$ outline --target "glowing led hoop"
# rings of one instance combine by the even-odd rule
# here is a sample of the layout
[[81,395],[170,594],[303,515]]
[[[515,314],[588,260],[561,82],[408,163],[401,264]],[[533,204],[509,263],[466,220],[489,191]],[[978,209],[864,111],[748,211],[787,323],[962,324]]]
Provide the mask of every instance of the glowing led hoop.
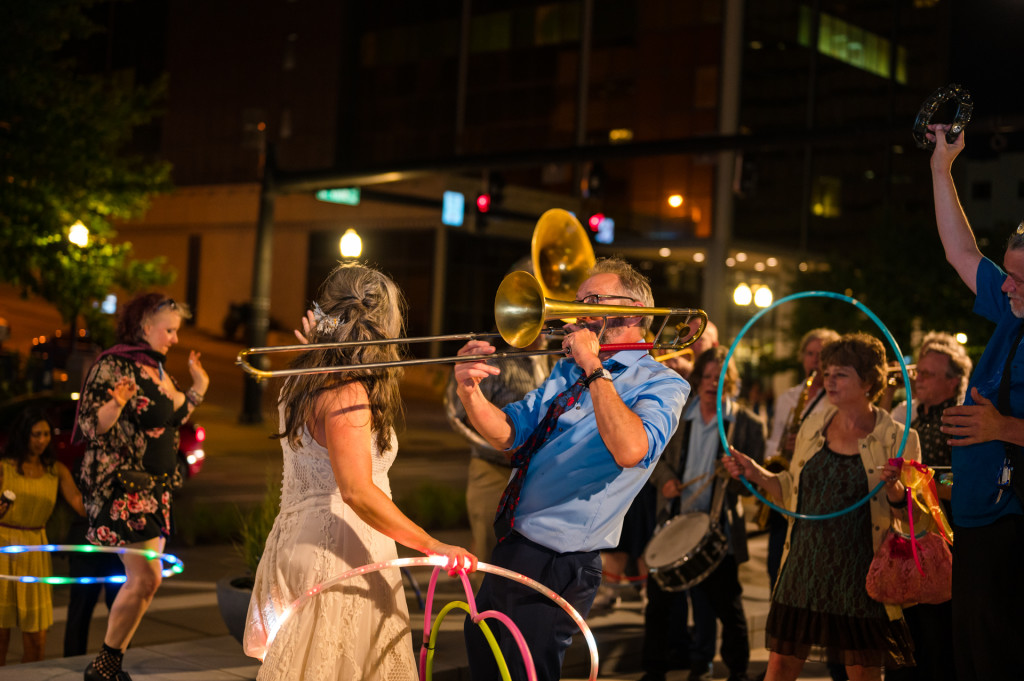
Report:
[[[395,567],[423,567],[428,566],[440,568],[447,564],[447,558],[443,556],[401,558],[363,566],[340,574],[312,587],[283,610],[277,622],[277,626],[269,635],[264,649],[269,649],[277,634],[291,616],[310,599],[333,585],[351,578]],[[514,580],[542,594],[560,606],[579,627],[590,650],[591,671],[587,681],[596,681],[598,670],[598,655],[596,641],[590,629],[583,618],[574,607],[549,588],[524,575],[490,564],[478,562],[477,570]],[[468,599],[475,610],[475,601],[468,578],[464,573],[460,573]],[[486,611],[478,615],[482,618],[492,616],[502,619],[508,617],[494,611]],[[433,582],[428,597],[428,605],[431,601],[433,594]],[[421,671],[426,654],[421,651]],[[428,628],[425,622],[424,631],[425,636]]]
[[[432,679],[433,659],[436,648],[436,637],[445,616],[453,609],[457,607],[472,615],[471,607],[467,603],[460,601],[449,602],[439,613],[430,630],[429,639],[421,648],[420,665],[420,678],[424,680]],[[480,620],[477,624],[482,631],[495,657],[503,681],[511,681],[511,677],[503,654],[497,642],[485,621]],[[528,675],[531,679],[536,679],[535,669],[530,656],[527,667]],[[529,648],[521,649],[525,660],[529,655]],[[434,574],[435,578],[439,569],[435,568]],[[429,624],[429,617],[424,621]],[[426,625],[423,629],[426,633]]]
[[[183,572],[183,563],[177,556],[148,549],[139,549],[124,547],[113,547],[92,545],[48,544],[46,545],[11,545],[0,547],[0,553],[12,555],[37,552],[100,553],[139,555],[151,560],[158,559],[170,565],[162,570],[162,576],[166,578]],[[101,577],[20,576],[0,574],[0,579],[25,583],[34,583],[56,585],[123,583],[127,580],[126,575],[116,575]]]
[[[878,317],[862,303],[851,297],[836,293],[824,291],[808,291],[790,295],[780,299],[759,312],[746,323],[731,345],[722,366],[718,384],[716,410],[719,435],[727,456],[731,456],[722,413],[722,403],[727,367],[739,342],[752,325],[765,314],[779,305],[797,299],[809,297],[824,297],[845,301],[857,308],[870,318],[883,333],[893,349],[898,360],[906,389],[906,425],[895,458],[902,458],[909,434],[912,417],[910,380],[906,363],[896,340]],[[835,512],[819,515],[800,514],[780,507],[763,497],[742,474],[740,480],[753,495],[769,507],[785,515],[804,520],[821,520],[837,517],[853,510],[867,503],[884,486],[884,481],[880,481],[865,497],[846,508]]]

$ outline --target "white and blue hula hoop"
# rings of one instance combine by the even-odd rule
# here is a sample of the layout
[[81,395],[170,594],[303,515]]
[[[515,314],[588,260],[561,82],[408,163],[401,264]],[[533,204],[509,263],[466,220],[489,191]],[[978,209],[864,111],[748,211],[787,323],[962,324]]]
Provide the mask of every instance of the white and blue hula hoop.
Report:
[[[115,547],[86,544],[47,544],[45,545],[10,545],[0,547],[0,554],[14,555],[37,552],[100,553],[111,553],[121,555],[138,555],[151,560],[160,560],[168,565],[161,570],[162,577],[169,577],[180,573],[184,570],[183,562],[175,555],[150,549],[140,549],[124,547]],[[0,580],[13,581],[32,584],[64,585],[85,584],[122,584],[128,578],[124,575],[114,575],[99,577],[78,577],[15,575],[0,574]]]
[[[899,363],[906,390],[906,425],[895,458],[902,458],[910,430],[909,425],[912,420],[911,395],[910,381],[906,363],[896,340],[878,317],[862,303],[851,297],[836,293],[824,291],[807,291],[783,297],[759,312],[746,323],[731,345],[722,366],[719,378],[716,408],[719,435],[727,456],[731,456],[722,413],[723,390],[728,365],[740,341],[751,326],[765,314],[781,304],[802,298],[813,297],[831,298],[848,302],[869,317],[883,333],[893,350]],[[815,515],[802,514],[782,508],[766,499],[742,474],[739,479],[754,496],[769,507],[784,515],[804,520],[822,520],[837,517],[860,507],[879,492],[884,484],[881,480],[864,498],[844,509],[827,514]]]

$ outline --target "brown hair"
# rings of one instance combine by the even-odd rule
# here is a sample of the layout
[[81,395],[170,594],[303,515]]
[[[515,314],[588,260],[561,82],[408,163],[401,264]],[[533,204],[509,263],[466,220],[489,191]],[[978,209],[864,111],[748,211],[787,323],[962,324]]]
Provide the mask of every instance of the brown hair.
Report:
[[[696,359],[689,377],[695,394],[695,389],[702,379],[704,370],[712,363],[723,364],[728,353],[728,348],[721,346],[715,346],[703,351]],[[724,397],[731,398],[737,396],[739,385],[739,374],[734,362],[730,361],[726,371],[722,393]]]
[[[361,263],[345,262],[338,265],[328,276],[320,287],[316,303],[323,315],[308,336],[309,343],[364,341],[402,338],[404,333],[405,300],[402,293],[392,280],[382,273]],[[285,427],[278,437],[285,437],[293,444],[299,444],[305,426],[320,417],[318,404],[321,394],[358,381],[366,390],[369,399],[371,426],[379,453],[389,450],[391,430],[402,415],[402,404],[399,389],[400,367],[371,370],[362,369],[339,372],[297,375],[289,378],[282,388],[279,400],[285,407]],[[307,350],[291,363],[293,368],[304,368],[388,362],[401,359],[399,343],[358,345],[339,348],[318,348]]]
[[868,401],[874,401],[881,392],[885,384],[886,372],[886,356],[885,347],[879,339],[864,333],[843,334],[839,339],[825,344],[822,350],[821,359],[821,367],[836,366],[852,366],[860,379],[868,385]]
[[178,302],[161,293],[152,292],[138,295],[123,308],[118,320],[116,332],[118,343],[137,344],[143,341],[143,326],[156,314],[164,309],[170,309],[178,313],[182,319],[191,319],[191,313],[187,304]]
[[19,413],[11,429],[9,439],[3,457],[15,460],[18,473],[24,476],[23,464],[28,458],[30,451],[31,430],[40,422],[45,422],[50,427],[51,439],[49,444],[40,457],[40,462],[48,472],[53,473],[56,460],[54,449],[54,442],[56,435],[53,424],[42,408],[35,406],[29,406]]

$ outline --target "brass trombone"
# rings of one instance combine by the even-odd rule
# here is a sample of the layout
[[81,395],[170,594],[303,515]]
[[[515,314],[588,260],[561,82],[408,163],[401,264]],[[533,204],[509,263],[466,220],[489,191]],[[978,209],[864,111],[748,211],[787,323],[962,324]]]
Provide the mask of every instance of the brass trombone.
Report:
[[[560,329],[544,329],[544,322],[582,316],[596,318],[650,316],[666,316],[654,338],[660,338],[671,316],[685,316],[684,321],[674,326],[675,336],[670,342],[611,344],[601,344],[601,351],[666,349],[675,350],[685,348],[697,340],[707,326],[707,314],[700,309],[594,305],[554,299],[547,296],[548,290],[573,296],[595,262],[588,238],[577,220],[565,211],[554,209],[543,214],[535,230],[532,248],[535,269],[548,284],[523,271],[514,272],[505,277],[495,295],[494,312],[498,333],[474,333],[421,337],[250,348],[239,353],[236,362],[243,370],[259,379],[340,371],[377,369],[404,366],[480,361],[480,355],[398,360],[386,362],[293,369],[267,370],[256,367],[248,359],[254,355],[305,351],[315,348],[334,348],[386,344],[476,340],[500,336],[511,346],[521,348],[529,346],[543,333],[559,333]],[[487,355],[483,359],[564,354],[562,349],[525,352],[506,352]],[[567,262],[571,265],[564,268],[561,262]]]

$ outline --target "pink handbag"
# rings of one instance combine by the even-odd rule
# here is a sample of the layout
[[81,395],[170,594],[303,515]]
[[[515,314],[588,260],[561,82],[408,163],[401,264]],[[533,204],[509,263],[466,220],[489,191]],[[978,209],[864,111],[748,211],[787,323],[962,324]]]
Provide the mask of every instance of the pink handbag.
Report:
[[938,604],[951,599],[952,570],[952,555],[946,543],[939,534],[929,532],[916,539],[920,570],[916,563],[910,538],[897,533],[890,529],[875,554],[869,569],[866,580],[867,592],[872,599],[887,604],[908,607],[917,603]]

